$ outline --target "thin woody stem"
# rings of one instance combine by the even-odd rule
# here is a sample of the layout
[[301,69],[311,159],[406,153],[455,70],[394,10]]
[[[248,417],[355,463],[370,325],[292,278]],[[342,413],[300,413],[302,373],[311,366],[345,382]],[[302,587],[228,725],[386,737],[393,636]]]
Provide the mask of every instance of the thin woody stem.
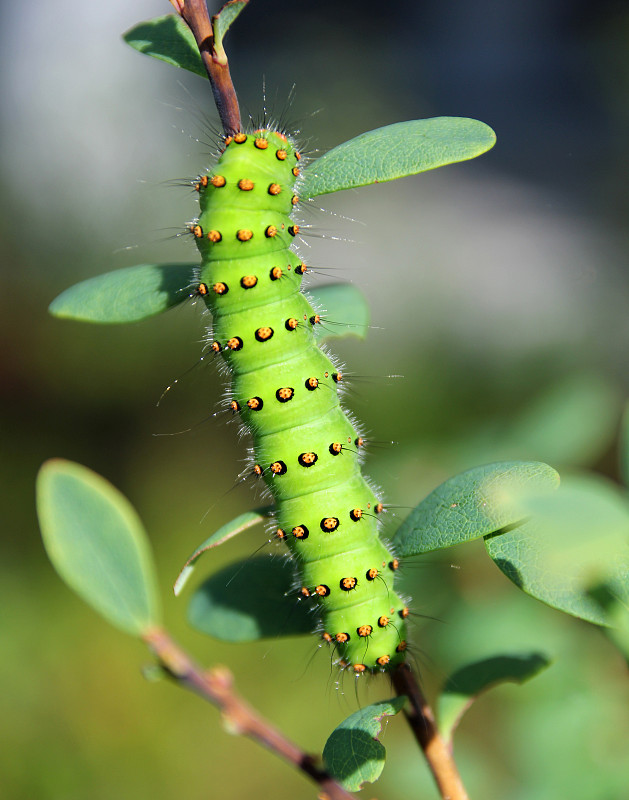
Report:
[[414,734],[425,756],[441,794],[443,800],[469,800],[452,755],[451,748],[441,736],[437,728],[433,712],[422,693],[414,674],[407,664],[402,664],[393,671],[391,679],[398,696],[406,695],[410,702],[410,708],[405,710],[405,715]]
[[209,78],[214,98],[226,137],[241,131],[241,122],[239,106],[235,90],[230,73],[227,58],[223,52],[219,55],[216,51],[214,45],[214,35],[205,0],[170,0],[177,12],[186,23],[194,35],[201,57]]
[[353,800],[353,796],[346,791],[324,770],[318,767],[314,758],[303,751],[270,723],[264,719],[234,691],[232,674],[225,667],[217,667],[204,671],[177,645],[164,629],[152,629],[142,637],[152,650],[165,670],[179,685],[194,692],[221,710],[224,727],[233,734],[247,736],[285,760],[304,773],[321,787],[321,795],[333,800]]

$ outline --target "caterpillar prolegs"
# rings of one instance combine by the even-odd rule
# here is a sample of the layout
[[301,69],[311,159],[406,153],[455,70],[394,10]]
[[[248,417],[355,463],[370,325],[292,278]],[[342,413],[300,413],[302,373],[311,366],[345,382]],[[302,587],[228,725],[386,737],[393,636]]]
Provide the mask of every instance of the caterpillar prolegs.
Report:
[[225,138],[225,148],[214,169],[197,183],[201,208],[197,223],[191,226],[202,258],[199,291],[213,316],[212,349],[222,353],[231,373],[232,406],[252,436],[256,472],[263,477],[276,503],[277,537],[285,541],[299,567],[302,600],[319,604],[323,638],[335,646],[341,665],[358,673],[392,667],[405,659],[407,605],[392,589],[398,562],[378,536],[378,517],[383,505],[361,472],[358,432],[340,405],[338,384],[342,377],[331,360],[317,344],[313,328],[320,318],[300,289],[305,266],[291,246],[299,229],[291,217],[298,200],[300,155],[291,139],[279,131],[261,129],[249,134],[241,133]]

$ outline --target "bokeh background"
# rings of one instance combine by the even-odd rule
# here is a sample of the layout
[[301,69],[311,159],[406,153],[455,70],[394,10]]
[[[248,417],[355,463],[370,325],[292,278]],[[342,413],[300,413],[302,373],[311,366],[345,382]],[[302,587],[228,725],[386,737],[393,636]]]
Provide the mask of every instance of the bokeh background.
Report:
[[[234,426],[204,419],[215,410],[222,389],[214,368],[196,367],[155,407],[163,389],[198,360],[203,322],[198,308],[182,307],[158,319],[119,328],[83,326],[50,318],[45,309],[54,296],[75,281],[139,262],[195,259],[194,244],[175,235],[194,214],[194,196],[168,180],[199,173],[213,147],[207,121],[217,124],[205,82],[130,51],[119,36],[135,22],[170,11],[166,0],[87,2],[29,0],[0,6],[1,151],[0,155],[2,484],[0,779],[3,796],[22,800],[204,797],[313,797],[314,788],[264,751],[224,733],[214,710],[166,683],[147,683],[140,670],[150,660],[140,644],[114,631],[77,600],[55,575],[42,550],[34,509],[34,479],[41,462],[54,455],[74,459],[105,475],[131,498],[144,520],[155,548],[168,623],[177,638],[206,663],[227,663],[246,697],[307,749],[319,751],[332,728],[358,706],[388,696],[385,680],[341,682],[311,638],[231,647],[197,635],[185,622],[185,599],[174,600],[170,587],[185,556],[215,529],[256,501],[246,486],[230,491],[245,456]],[[367,293],[374,313],[367,342],[344,340],[334,347],[354,372],[375,378],[357,383],[348,401],[375,439],[398,444],[374,449],[367,470],[399,509],[389,515],[388,530],[423,496],[448,476],[476,464],[508,458],[543,459],[564,472],[595,469],[615,479],[618,424],[629,384],[628,248],[629,10],[625,2],[572,0],[359,3],[254,0],[227,38],[233,75],[244,109],[260,112],[265,81],[268,109],[294,120],[313,154],[378,125],[432,115],[474,116],[492,125],[499,136],[495,150],[477,161],[390,184],[324,198],[309,215],[317,233],[303,244],[309,263],[335,268],[314,280],[351,280]],[[479,542],[405,565],[403,580],[418,613],[413,641],[427,691],[432,695],[453,668],[486,655],[532,649],[550,653],[555,665],[524,687],[505,686],[487,695],[468,713],[457,735],[456,754],[472,796],[520,800],[624,798],[629,790],[627,666],[599,630],[546,607],[522,594],[489,562]],[[404,721],[395,719],[383,735],[390,756],[382,779],[365,797],[437,797]],[[208,557],[208,570],[254,552],[262,534],[254,530]]]

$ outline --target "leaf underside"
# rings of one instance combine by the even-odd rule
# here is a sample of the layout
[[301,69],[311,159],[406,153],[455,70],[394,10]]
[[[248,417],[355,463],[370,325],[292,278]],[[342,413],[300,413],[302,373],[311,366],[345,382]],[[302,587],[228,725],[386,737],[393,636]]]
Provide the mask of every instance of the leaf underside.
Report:
[[219,13],[212,17],[212,23],[215,40],[214,45],[217,50],[223,50],[222,41],[229,28],[242,11],[246,8],[249,0],[229,0],[222,8]]
[[523,653],[496,656],[466,665],[452,674],[445,683],[438,701],[438,709],[439,729],[446,740],[450,740],[463,715],[480,694],[499,684],[506,682],[525,683],[551,664],[551,660],[541,653]]
[[115,626],[133,635],[141,635],[159,623],[159,606],[152,555],[144,529],[135,511],[127,499],[102,477],[81,465],[60,459],[52,459],[42,466],[37,481],[37,507],[44,544],[51,562],[64,581],[86,602]]
[[173,587],[175,596],[179,595],[195,569],[197,560],[206,552],[222,544],[248,529],[267,520],[275,506],[269,506],[245,512],[227,523],[220,528],[200,545],[195,550],[186,561],[177,578]]

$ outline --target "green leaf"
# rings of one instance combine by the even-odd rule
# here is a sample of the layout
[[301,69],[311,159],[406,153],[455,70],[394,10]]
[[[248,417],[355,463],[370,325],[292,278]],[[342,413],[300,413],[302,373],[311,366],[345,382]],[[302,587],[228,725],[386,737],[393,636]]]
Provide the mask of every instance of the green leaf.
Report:
[[451,740],[454,732],[464,714],[480,694],[495,686],[505,682],[524,683],[549,666],[551,662],[549,658],[539,653],[527,653],[495,656],[462,667],[452,674],[445,683],[438,701],[438,712],[439,728],[443,736],[447,741]]
[[238,561],[215,573],[198,588],[193,595],[188,610],[188,621],[198,630],[220,640],[232,642],[247,642],[270,637],[301,635],[311,633],[316,623],[310,611],[311,605],[298,599],[295,589],[295,573],[293,563],[288,559],[272,555]]
[[299,189],[300,196],[308,198],[345,189],[384,182],[434,169],[438,167],[471,159],[484,153],[495,145],[495,133],[486,124],[472,119],[451,117],[438,117],[424,120],[415,120],[393,124],[364,133],[334,148],[307,166],[303,171]]
[[207,78],[207,73],[201,59],[194,36],[184,21],[177,15],[169,14],[136,25],[123,35],[124,41],[139,52],[192,72],[200,77]]
[[595,477],[570,477],[555,494],[522,496],[519,504],[522,513],[531,519],[519,527],[488,537],[485,542],[487,552],[501,570],[522,590],[552,607],[599,625],[613,625],[605,609],[591,597],[590,588],[598,582],[605,582],[619,602],[629,605],[629,504],[625,496],[610,482]]
[[243,513],[220,528],[200,545],[195,550],[186,561],[177,578],[173,587],[175,597],[180,594],[195,568],[198,560],[204,553],[220,545],[244,531],[268,519],[274,506],[268,506]]
[[551,467],[540,462],[516,462],[496,463],[470,469],[443,483],[422,501],[410,514],[397,531],[394,538],[396,553],[402,558],[448,547],[484,536],[521,521],[525,513],[510,502],[513,495],[525,490],[554,490],[559,482],[559,476]]
[[[164,265],[144,264],[121,269],[85,280],[67,289],[50,304],[49,311],[56,317],[94,323],[117,324],[138,321],[156,315],[184,302],[191,295],[195,265],[190,262]],[[316,308],[325,309],[325,321],[315,330],[320,341],[352,335],[365,339],[368,328],[369,311],[366,299],[360,290],[349,284],[332,284],[308,292],[309,297]]]
[[527,404],[526,408],[499,436],[502,447],[509,451],[558,464],[589,465],[606,452],[616,434],[619,411],[619,393],[608,380],[595,373],[583,371],[562,377]]
[[159,607],[154,566],[149,544],[141,522],[128,500],[101,476],[78,464],[54,458],[42,465],[37,482],[37,509],[45,548],[54,567],[65,582],[84,600],[116,627],[138,636],[159,624]]
[[121,269],[85,280],[67,289],[50,304],[49,310],[54,316],[86,322],[116,324],[138,321],[158,314],[189,299],[195,265],[188,263],[165,264],[167,265],[144,264]]
[[591,588],[588,593],[591,598],[599,607],[611,626],[605,629],[607,636],[622,654],[629,666],[629,607],[619,599],[610,585],[603,583],[599,583]]
[[250,0],[229,0],[222,8],[217,15],[212,16],[212,25],[214,36],[214,49],[220,59],[225,57],[222,41],[228,29],[234,21],[247,5]]
[[321,324],[316,326],[314,330],[319,341],[351,335],[364,339],[367,335],[370,314],[367,300],[360,290],[353,285],[340,283],[327,285],[314,290],[308,290],[307,296],[316,311],[320,310],[323,318]]
[[382,728],[381,721],[383,717],[396,715],[403,707],[406,702],[407,697],[397,697],[387,701],[377,702],[354,713],[338,726],[329,737],[323,751],[323,757],[327,771],[348,791],[359,791],[365,782],[375,782],[383,770],[387,752],[377,738]]

